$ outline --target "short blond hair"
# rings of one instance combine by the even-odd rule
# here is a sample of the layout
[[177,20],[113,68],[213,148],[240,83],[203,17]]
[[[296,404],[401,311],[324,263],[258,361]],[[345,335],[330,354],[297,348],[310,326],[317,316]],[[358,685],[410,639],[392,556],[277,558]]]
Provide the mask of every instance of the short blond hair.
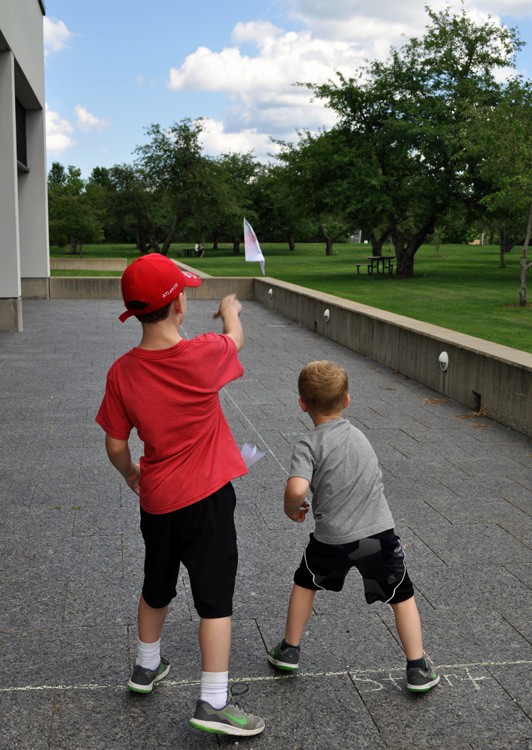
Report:
[[347,373],[343,367],[329,360],[318,360],[309,363],[301,370],[298,380],[298,389],[300,397],[307,406],[310,412],[327,415],[334,413],[342,409],[347,395],[349,386]]

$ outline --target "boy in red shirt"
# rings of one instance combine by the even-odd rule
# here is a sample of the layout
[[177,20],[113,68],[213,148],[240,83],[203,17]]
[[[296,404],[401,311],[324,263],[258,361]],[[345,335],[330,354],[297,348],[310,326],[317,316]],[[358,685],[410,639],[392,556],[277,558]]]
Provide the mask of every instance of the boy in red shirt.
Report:
[[[127,687],[138,693],[151,693],[154,684],[168,675],[170,665],[160,652],[160,638],[171,598],[175,597],[180,563],[188,569],[195,607],[200,617],[199,637],[202,665],[200,696],[190,723],[194,728],[240,736],[257,735],[265,729],[262,718],[243,712],[228,692],[228,669],[231,639],[232,602],[238,558],[233,514],[236,500],[231,481],[248,472],[222,412],[218,390],[244,373],[237,354],[245,342],[240,318],[241,304],[234,294],[223,298],[215,315],[223,320],[223,334],[206,333],[187,341],[178,334],[187,310],[185,288],[199,286],[202,280],[194,274],[182,271],[171,259],[156,253],[137,258],[124,272],[121,287],[126,310],[119,318],[123,322],[134,314],[142,324],[141,343],[114,362],[108,373],[105,394],[96,419],[106,433],[106,448],[109,459],[140,499],[140,525],[145,545],[145,577],[138,608],[138,645],[136,663]],[[139,466],[131,457],[128,441],[131,429],[135,428],[145,448]]]

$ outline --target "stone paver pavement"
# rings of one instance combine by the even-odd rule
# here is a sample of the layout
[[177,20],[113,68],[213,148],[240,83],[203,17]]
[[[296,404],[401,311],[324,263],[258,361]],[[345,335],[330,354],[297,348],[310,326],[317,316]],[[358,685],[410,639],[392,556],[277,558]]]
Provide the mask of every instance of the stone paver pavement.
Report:
[[[0,582],[0,749],[5,750],[135,750],[239,747],[282,750],[449,748],[532,748],[531,440],[438,396],[428,389],[288,321],[252,302],[243,304],[247,341],[241,357],[247,374],[222,392],[223,407],[239,444],[252,441],[266,452],[266,458],[236,483],[240,560],[235,606],[231,679],[251,686],[243,706],[264,716],[267,726],[263,736],[238,741],[192,731],[187,724],[199,690],[198,622],[184,575],[164,633],[164,652],[173,665],[169,677],[146,698],[131,694],[124,688],[134,658],[136,605],[142,573],[142,546],[135,498],[106,460],[101,429],[94,422],[109,364],[138,340],[136,320],[120,325],[118,301],[24,301],[24,333],[0,333]],[[412,696],[404,689],[404,660],[387,606],[366,606],[358,576],[352,573],[342,595],[319,593],[303,642],[299,676],[278,676],[266,661],[266,651],[282,633],[291,580],[311,526],[293,524],[282,514],[282,493],[293,442],[310,424],[297,405],[296,382],[302,364],[317,358],[335,359],[348,369],[352,399],[347,415],[369,438],[381,459],[387,495],[407,553],[424,627],[426,647],[442,675],[441,684],[425,697]],[[221,328],[211,317],[217,303],[192,301],[184,328],[186,336]]]

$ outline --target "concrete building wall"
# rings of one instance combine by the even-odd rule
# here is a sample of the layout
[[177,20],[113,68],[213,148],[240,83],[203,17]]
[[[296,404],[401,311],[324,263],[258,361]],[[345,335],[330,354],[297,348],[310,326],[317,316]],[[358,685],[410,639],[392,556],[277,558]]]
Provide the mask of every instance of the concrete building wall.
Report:
[[[0,0],[0,326],[0,330],[22,330],[22,279],[30,280],[35,290],[40,289],[40,296],[47,296],[49,267],[46,173],[43,27],[44,4],[38,0]],[[24,158],[20,161],[17,150],[17,105],[24,111]]]

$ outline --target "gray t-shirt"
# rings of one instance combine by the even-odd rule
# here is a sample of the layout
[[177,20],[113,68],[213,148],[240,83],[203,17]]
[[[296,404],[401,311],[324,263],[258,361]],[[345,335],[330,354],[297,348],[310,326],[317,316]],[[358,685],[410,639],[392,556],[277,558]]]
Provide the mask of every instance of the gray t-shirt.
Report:
[[366,437],[345,418],[339,418],[318,425],[297,443],[293,452],[289,473],[289,477],[301,477],[308,480],[313,494],[312,510],[316,525],[314,535],[318,541],[329,544],[342,544],[361,539],[394,527],[394,522],[384,494],[382,475],[375,452]]

